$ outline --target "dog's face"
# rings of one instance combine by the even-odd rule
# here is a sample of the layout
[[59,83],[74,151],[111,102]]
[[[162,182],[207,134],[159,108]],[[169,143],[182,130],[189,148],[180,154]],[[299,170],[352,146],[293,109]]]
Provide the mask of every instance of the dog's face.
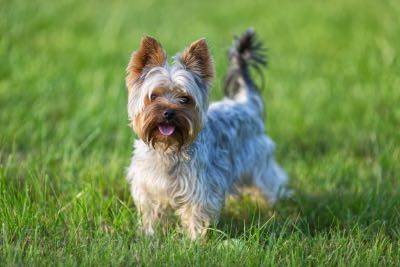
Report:
[[159,147],[164,150],[171,148],[179,150],[184,146],[192,143],[205,123],[208,101],[209,88],[214,74],[212,60],[205,40],[201,39],[193,43],[180,55],[175,56],[172,66],[168,66],[166,54],[158,41],[146,35],[142,40],[139,49],[133,53],[127,68],[128,75],[126,81],[128,89],[128,108],[129,118],[134,131],[146,143],[154,147]]

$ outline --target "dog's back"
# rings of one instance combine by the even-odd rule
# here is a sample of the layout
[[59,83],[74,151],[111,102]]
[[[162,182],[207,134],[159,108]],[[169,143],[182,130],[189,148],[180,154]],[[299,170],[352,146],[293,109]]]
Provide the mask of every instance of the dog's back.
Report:
[[261,67],[266,65],[265,49],[257,39],[254,31],[250,28],[239,38],[235,39],[234,44],[229,53],[230,67],[226,76],[224,90],[226,97],[221,101],[212,104],[209,108],[207,125],[198,141],[202,141],[201,136],[205,137],[209,143],[212,139],[209,156],[207,155],[209,159],[214,157],[216,165],[213,169],[225,174],[225,179],[230,180],[230,184],[256,184],[273,203],[281,194],[287,180],[285,172],[276,164],[274,157],[275,143],[265,134],[264,119],[264,108],[263,101],[255,84],[250,75],[250,68],[253,68],[261,73]]

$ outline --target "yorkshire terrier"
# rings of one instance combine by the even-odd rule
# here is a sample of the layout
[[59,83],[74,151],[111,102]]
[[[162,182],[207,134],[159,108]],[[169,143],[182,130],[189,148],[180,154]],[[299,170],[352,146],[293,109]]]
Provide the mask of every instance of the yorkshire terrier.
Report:
[[225,98],[221,101],[209,105],[209,94],[214,72],[213,62],[205,38],[194,42],[180,54],[175,55],[172,66],[167,63],[167,55],[158,41],[149,36],[143,36],[139,49],[133,53],[127,68],[128,112],[132,128],[139,138],[135,143],[133,157],[127,172],[127,176],[134,202],[141,216],[141,226],[146,234],[153,235],[156,221],[168,210],[174,210],[190,238],[194,239],[205,234],[210,224],[217,222],[227,194],[235,192],[242,185],[254,185],[259,188],[267,200],[272,203],[287,193],[286,188],[288,177],[274,159],[275,144],[265,133],[264,124],[264,110],[263,101],[250,74],[250,68],[261,71],[260,66],[266,65],[265,50],[261,42],[257,40],[253,30],[249,29],[241,37],[234,40],[234,44],[229,53],[230,67],[225,80]]

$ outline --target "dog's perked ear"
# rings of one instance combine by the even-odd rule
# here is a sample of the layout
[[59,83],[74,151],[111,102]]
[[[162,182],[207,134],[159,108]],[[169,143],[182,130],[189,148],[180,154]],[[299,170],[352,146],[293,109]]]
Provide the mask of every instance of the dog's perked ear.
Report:
[[166,61],[166,54],[161,45],[157,40],[152,37],[145,35],[141,40],[140,46],[138,50],[134,51],[129,62],[127,69],[127,73],[126,84],[129,89],[135,81],[140,77],[145,69],[164,65]]
[[181,62],[185,67],[188,70],[193,72],[199,76],[208,87],[210,85],[214,76],[214,67],[212,58],[209,52],[208,46],[206,40],[203,38],[192,43],[189,47],[185,49],[181,56]]

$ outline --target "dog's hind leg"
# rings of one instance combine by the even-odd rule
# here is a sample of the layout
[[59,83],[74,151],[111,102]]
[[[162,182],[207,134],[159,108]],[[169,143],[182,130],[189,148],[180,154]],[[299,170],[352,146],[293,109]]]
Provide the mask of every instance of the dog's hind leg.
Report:
[[286,173],[279,165],[275,160],[274,155],[274,143],[265,135],[258,143],[258,153],[259,159],[252,172],[252,183],[261,190],[268,202],[272,204],[281,198],[289,197],[292,193],[287,189],[288,177]]
[[254,178],[254,184],[262,191],[264,195],[271,204],[275,203],[275,202],[281,198],[289,197],[291,193],[289,189],[288,191],[287,184],[288,178],[285,172],[277,163],[274,158],[269,158],[260,172]]

